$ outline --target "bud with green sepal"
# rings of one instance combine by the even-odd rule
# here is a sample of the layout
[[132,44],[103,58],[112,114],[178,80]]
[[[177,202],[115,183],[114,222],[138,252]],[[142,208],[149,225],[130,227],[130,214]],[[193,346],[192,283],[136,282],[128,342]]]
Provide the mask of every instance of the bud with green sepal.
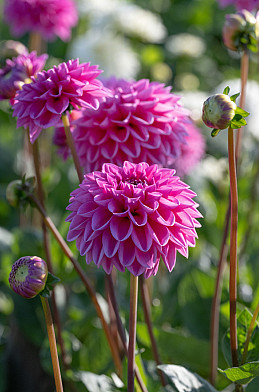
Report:
[[28,196],[32,195],[35,187],[35,179],[36,178],[32,177],[26,179],[25,176],[20,180],[15,180],[9,183],[6,190],[6,198],[10,205],[14,206],[15,207],[25,207],[28,203],[29,201]]
[[216,94],[210,97],[205,101],[203,105],[202,116],[203,122],[209,127],[213,129],[210,136],[214,137],[222,130],[230,127],[234,129],[237,129],[247,124],[245,119],[249,114],[249,113],[237,106],[235,102],[239,95],[239,93],[231,96],[228,95],[231,88],[227,87],[223,90],[223,94]]
[[250,12],[244,9],[234,14],[226,15],[225,23],[223,29],[223,40],[226,47],[231,50],[235,51],[239,51],[250,50],[257,53],[257,43],[259,32],[259,26],[258,17],[254,17]]

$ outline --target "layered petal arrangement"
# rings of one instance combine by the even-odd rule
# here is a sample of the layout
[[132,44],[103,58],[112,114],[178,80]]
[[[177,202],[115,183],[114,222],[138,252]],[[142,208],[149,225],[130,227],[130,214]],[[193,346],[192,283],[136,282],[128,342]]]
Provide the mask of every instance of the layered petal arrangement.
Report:
[[71,36],[71,28],[77,24],[78,16],[75,4],[73,0],[5,0],[4,13],[4,18],[10,27],[13,35],[16,36],[20,36],[28,32],[36,32],[42,35],[43,38],[49,40],[54,40],[57,36],[67,42]]
[[16,93],[20,88],[22,83],[34,76],[40,71],[42,70],[49,55],[45,54],[38,56],[34,50],[33,52],[29,53],[22,54],[15,58],[6,60],[6,64],[4,68],[0,69],[0,100],[7,99],[11,99],[15,97]]
[[13,116],[17,116],[17,127],[29,127],[31,143],[33,143],[39,135],[42,129],[58,125],[62,114],[70,107],[77,109],[81,106],[96,110],[99,106],[99,101],[110,93],[104,88],[102,83],[95,78],[102,72],[96,65],[90,65],[90,63],[85,63],[79,64],[79,59],[74,60],[70,60],[66,63],[62,63],[47,71],[38,72],[37,78],[32,78],[32,83],[24,85],[21,91],[18,92],[14,106]]
[[75,240],[81,255],[85,255],[88,265],[92,260],[98,267],[102,266],[107,274],[111,273],[113,266],[124,272],[126,267],[135,277],[144,273],[145,279],[157,273],[161,257],[170,272],[175,264],[177,251],[188,258],[188,247],[194,247],[197,235],[196,228],[201,226],[197,219],[202,216],[197,209],[198,204],[192,199],[196,195],[189,187],[176,176],[174,170],[143,163],[136,164],[125,161],[122,167],[110,163],[104,164],[102,170],[87,174],[79,188],[72,192],[69,206],[67,208],[71,213],[66,220],[70,222],[70,226],[67,239],[71,241]]
[[221,7],[226,7],[230,5],[234,5],[238,11],[239,10],[246,9],[246,10],[251,11],[257,9],[259,6],[259,0],[218,0]]
[[113,77],[103,81],[104,85],[112,91],[113,95],[105,99],[100,105],[98,111],[84,110],[79,120],[75,122],[75,128],[73,134],[80,162],[86,173],[96,170],[101,170],[102,165],[107,161],[121,166],[127,160],[136,163],[144,161],[150,164],[155,163],[167,167],[168,160],[172,161],[177,160],[181,153],[181,146],[186,143],[186,138],[188,134],[188,128],[192,123],[189,117],[189,113],[179,102],[180,97],[169,92],[171,87],[166,87],[162,84],[144,79],[131,82]]
[[45,287],[48,275],[48,270],[47,265],[45,261],[39,257],[35,256],[25,256],[16,261],[13,265],[11,272],[9,276],[9,282],[12,289],[18,294],[25,298],[33,298],[41,292]]

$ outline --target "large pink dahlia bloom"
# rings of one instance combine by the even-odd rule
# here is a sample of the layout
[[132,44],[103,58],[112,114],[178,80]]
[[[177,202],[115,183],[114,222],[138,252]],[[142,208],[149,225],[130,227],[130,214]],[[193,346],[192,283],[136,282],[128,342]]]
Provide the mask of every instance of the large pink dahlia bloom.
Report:
[[29,127],[31,143],[33,143],[39,135],[42,129],[58,125],[62,114],[71,106],[77,109],[81,106],[96,110],[99,106],[99,102],[104,96],[109,95],[108,90],[104,88],[102,83],[95,78],[102,72],[96,65],[90,65],[90,63],[85,63],[79,64],[79,59],[74,60],[70,60],[66,63],[62,63],[47,71],[39,72],[36,78],[32,78],[32,83],[24,85],[21,91],[18,92],[14,106],[13,116],[17,116],[17,127]]
[[131,82],[114,77],[102,82],[113,92],[112,96],[107,98],[101,103],[98,111],[84,110],[79,120],[75,122],[75,128],[73,134],[79,158],[82,166],[86,172],[101,170],[102,164],[109,162],[120,165],[127,160],[136,163],[144,161],[150,164],[156,163],[163,166],[167,166],[168,160],[175,160],[181,155],[181,147],[189,133],[187,129],[191,122],[188,111],[179,103],[180,96],[170,93],[170,87],[166,87],[162,84],[144,79]]
[[127,269],[136,276],[143,274],[146,278],[157,273],[159,262],[161,257],[169,271],[174,268],[176,257],[176,250],[188,258],[188,247],[195,247],[196,228],[201,226],[196,218],[201,217],[196,204],[192,199],[196,194],[174,174],[174,170],[162,168],[142,162],[138,164],[124,162],[123,167],[108,163],[103,165],[102,171],[97,171],[90,174],[86,174],[83,183],[71,194],[70,205],[66,208],[72,212],[66,220],[71,222],[67,239],[71,241],[76,239],[76,243],[81,255],[86,255],[86,262],[89,263],[93,260],[98,267],[102,265],[105,271],[110,274],[114,265],[120,272]]
[[74,0],[5,0],[4,13],[4,19],[10,26],[13,36],[20,36],[28,32],[39,32],[45,40],[52,40],[56,38],[56,36],[60,37],[63,41],[68,41],[71,36],[71,28],[77,24],[78,16]]
[[223,8],[233,4],[236,8],[238,10],[247,9],[245,10],[251,11],[257,9],[259,6],[259,0],[218,0],[221,7],[223,7]]

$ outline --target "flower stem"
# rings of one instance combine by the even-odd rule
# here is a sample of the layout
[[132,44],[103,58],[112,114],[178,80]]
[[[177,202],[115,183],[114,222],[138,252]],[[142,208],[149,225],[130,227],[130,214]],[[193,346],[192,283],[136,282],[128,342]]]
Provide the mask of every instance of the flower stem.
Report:
[[247,355],[249,344],[252,334],[256,320],[257,317],[259,312],[259,301],[257,305],[257,306],[253,314],[253,315],[248,331],[244,347],[243,355],[242,356],[241,365],[245,363]]
[[[145,321],[147,326],[152,348],[154,358],[156,362],[157,366],[161,364],[160,358],[157,345],[153,331],[152,326],[151,316],[151,312],[150,299],[146,282],[142,274],[140,277],[140,288],[142,303],[144,313]],[[160,378],[162,386],[166,386],[167,384],[166,380],[162,371],[158,369],[158,374]]]
[[128,387],[127,392],[134,392],[134,383],[135,373],[134,369],[135,365],[135,356],[136,334],[137,312],[138,289],[138,277],[131,274],[130,277],[130,306],[129,329],[129,336],[128,359]]
[[[107,278],[109,290],[109,294],[116,318],[118,331],[124,350],[124,351],[128,358],[128,352],[126,335],[125,330],[120,317],[114,289],[114,284],[113,284],[111,275],[107,275]],[[148,392],[148,391],[142,380],[139,370],[136,364],[135,365],[135,373],[136,379],[139,385],[142,392]]]
[[68,145],[71,151],[77,173],[79,180],[79,181],[81,184],[84,178],[77,153],[73,137],[71,132],[69,118],[66,112],[62,115],[62,119],[66,135]]
[[228,143],[229,165],[230,186],[231,204],[231,218],[230,241],[230,274],[229,283],[230,305],[230,339],[231,353],[233,366],[238,366],[238,354],[237,331],[236,306],[237,296],[237,237],[238,215],[238,199],[237,186],[236,163],[234,145],[234,138],[233,129],[229,127],[228,132]]
[[51,356],[52,362],[55,381],[56,389],[57,392],[63,392],[63,388],[60,370],[58,356],[56,344],[54,328],[52,320],[51,313],[48,301],[45,297],[40,296],[41,301],[45,317],[46,324],[49,341]]
[[47,227],[50,229],[61,248],[64,253],[72,263],[74,267],[81,279],[95,307],[97,313],[102,323],[103,328],[106,335],[107,340],[109,344],[115,365],[119,376],[122,376],[122,366],[119,354],[113,341],[112,336],[110,332],[109,327],[105,319],[101,308],[97,299],[96,293],[91,283],[85,274],[78,261],[74,258],[73,254],[61,235],[51,219],[46,213],[44,209],[34,195],[29,195],[30,199],[39,211],[41,214]]

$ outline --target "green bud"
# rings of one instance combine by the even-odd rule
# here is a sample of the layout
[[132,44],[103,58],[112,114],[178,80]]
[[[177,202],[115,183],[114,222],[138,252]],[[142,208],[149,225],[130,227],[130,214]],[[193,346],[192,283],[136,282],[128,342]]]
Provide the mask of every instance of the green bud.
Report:
[[217,94],[210,97],[205,101],[203,105],[202,118],[203,121],[208,127],[222,130],[229,127],[231,122],[234,117],[237,106],[230,98],[228,95],[222,94]]

